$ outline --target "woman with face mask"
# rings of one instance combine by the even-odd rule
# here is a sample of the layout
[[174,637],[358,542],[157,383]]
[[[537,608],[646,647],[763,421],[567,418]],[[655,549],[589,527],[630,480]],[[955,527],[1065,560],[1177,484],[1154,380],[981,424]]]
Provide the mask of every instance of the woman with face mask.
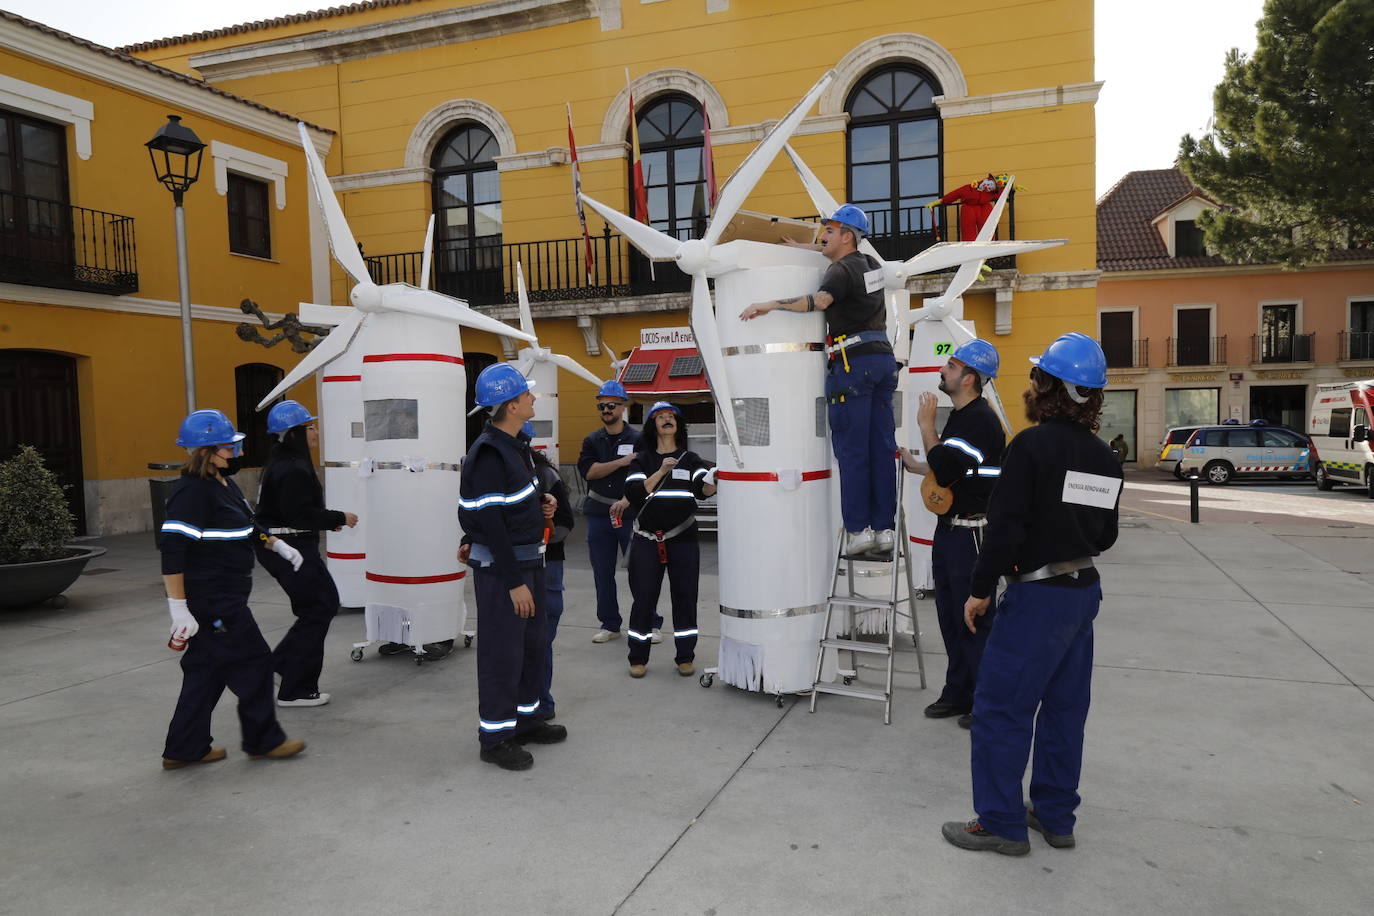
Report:
[[166,740],[162,765],[167,770],[225,759],[225,748],[211,746],[210,722],[213,711],[226,686],[238,697],[243,750],[254,758],[286,758],[303,751],[305,742],[287,738],[274,716],[271,654],[247,603],[252,584],[253,544],[260,543],[297,568],[301,565],[300,552],[255,525],[251,509],[230,476],[244,437],[220,410],[203,409],[192,412],[182,423],[176,444],[187,448],[188,458],[168,497],[166,520],[161,528],[162,573],[172,620],[170,648],[184,648],[182,688]]
[[319,445],[317,421],[304,406],[290,399],[273,406],[268,416],[268,431],[279,439],[262,474],[257,507],[257,521],[268,533],[286,541],[303,556],[298,569],[260,544],[255,548],[259,562],[274,578],[289,597],[295,622],[273,651],[273,666],[281,678],[276,704],[283,707],[315,707],[329,703],[330,695],[319,691],[319,678],[323,667],[325,638],[339,606],[339,593],[320,552],[319,531],[356,526],[358,518],[354,513],[325,509],[323,488],[316,473],[311,451]]

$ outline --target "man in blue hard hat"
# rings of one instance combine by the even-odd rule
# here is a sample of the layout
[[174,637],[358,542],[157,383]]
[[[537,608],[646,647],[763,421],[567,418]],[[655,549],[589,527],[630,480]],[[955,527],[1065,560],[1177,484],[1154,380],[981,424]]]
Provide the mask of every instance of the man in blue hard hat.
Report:
[[[1077,332],[1058,337],[1033,364],[1030,389],[1025,392],[1026,416],[1035,425],[1019,433],[1009,445],[988,508],[988,523],[965,609],[967,629],[981,629],[1000,576],[1009,583],[999,603],[999,619],[986,644],[974,701],[971,760],[974,820],[944,823],[942,834],[953,846],[1019,856],[1029,852],[1028,830],[1038,831],[1052,848],[1073,848],[1085,725],[1091,690],[1093,625],[1103,595],[1093,558],[1115,544],[1123,471],[1109,447],[1097,437],[1107,377],[1105,355],[1095,340]],[[1027,807],[1022,791],[1026,765],[1034,755]]]
[[856,249],[871,227],[864,211],[855,205],[845,204],[824,220],[819,250],[831,262],[816,293],[787,299],[755,303],[742,310],[741,320],[750,320],[779,308],[796,312],[824,311],[827,326],[829,363],[825,387],[832,444],[839,468],[842,518],[846,534],[843,552],[851,556],[868,552],[890,554],[895,543],[896,492],[894,463],[897,449],[892,404],[898,368],[887,333],[883,265]]
[[459,554],[474,571],[473,585],[478,614],[477,654],[480,758],[507,770],[525,770],[534,763],[524,744],[552,744],[566,739],[567,730],[540,715],[547,647],[546,615],[542,599],[545,593],[545,506],[554,498],[540,492],[528,435],[521,432],[523,424],[534,416],[533,383],[508,364],[498,363],[485,368],[475,381],[476,404],[489,409],[492,417],[467,454],[461,469],[459,520],[465,534],[464,550]]
[[902,460],[909,471],[934,475],[937,485],[950,489],[952,500],[947,513],[939,515],[932,545],[932,564],[937,615],[947,657],[946,681],[939,698],[924,709],[925,716],[933,718],[959,717],[959,725],[969,728],[977,673],[992,620],[991,612],[976,634],[964,627],[963,612],[982,539],[987,501],[997,480],[1006,437],[1000,421],[983,395],[984,387],[998,375],[999,357],[995,347],[979,338],[962,344],[940,370],[938,388],[950,397],[953,407],[942,431],[936,431],[937,397],[929,391],[920,396],[916,415],[927,462],[920,462],[904,451]]

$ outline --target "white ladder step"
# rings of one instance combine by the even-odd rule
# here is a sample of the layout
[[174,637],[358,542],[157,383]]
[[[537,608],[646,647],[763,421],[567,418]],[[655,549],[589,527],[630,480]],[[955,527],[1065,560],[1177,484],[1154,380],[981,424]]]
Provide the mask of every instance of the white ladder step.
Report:
[[868,653],[886,656],[890,654],[889,648],[885,645],[839,638],[826,638],[821,641],[822,647],[839,649],[849,651]]
[[815,692],[835,694],[861,699],[887,702],[889,696],[882,690],[871,690],[839,684],[817,683],[812,687]]

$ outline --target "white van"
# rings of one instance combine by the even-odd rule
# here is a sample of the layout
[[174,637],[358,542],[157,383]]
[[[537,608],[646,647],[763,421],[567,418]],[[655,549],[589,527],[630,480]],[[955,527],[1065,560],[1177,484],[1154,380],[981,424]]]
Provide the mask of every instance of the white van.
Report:
[[1317,486],[1324,491],[1339,483],[1347,483],[1369,488],[1369,496],[1374,499],[1374,452],[1371,448],[1370,437],[1371,417],[1374,413],[1374,380],[1319,384],[1310,412],[1309,433],[1316,452],[1314,470]]

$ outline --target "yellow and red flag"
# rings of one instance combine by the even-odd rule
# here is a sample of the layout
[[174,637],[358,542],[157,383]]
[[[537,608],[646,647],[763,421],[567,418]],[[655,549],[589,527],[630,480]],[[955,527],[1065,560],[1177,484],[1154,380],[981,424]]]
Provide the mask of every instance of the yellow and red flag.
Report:
[[570,103],[565,103],[567,111],[568,139],[573,180],[574,200],[584,242],[584,264],[587,281],[590,286],[594,283],[594,255],[581,196],[581,188],[580,169],[572,122]]
[[632,216],[647,224],[649,220],[647,197],[634,105],[633,92],[629,93],[629,115],[632,151]]

